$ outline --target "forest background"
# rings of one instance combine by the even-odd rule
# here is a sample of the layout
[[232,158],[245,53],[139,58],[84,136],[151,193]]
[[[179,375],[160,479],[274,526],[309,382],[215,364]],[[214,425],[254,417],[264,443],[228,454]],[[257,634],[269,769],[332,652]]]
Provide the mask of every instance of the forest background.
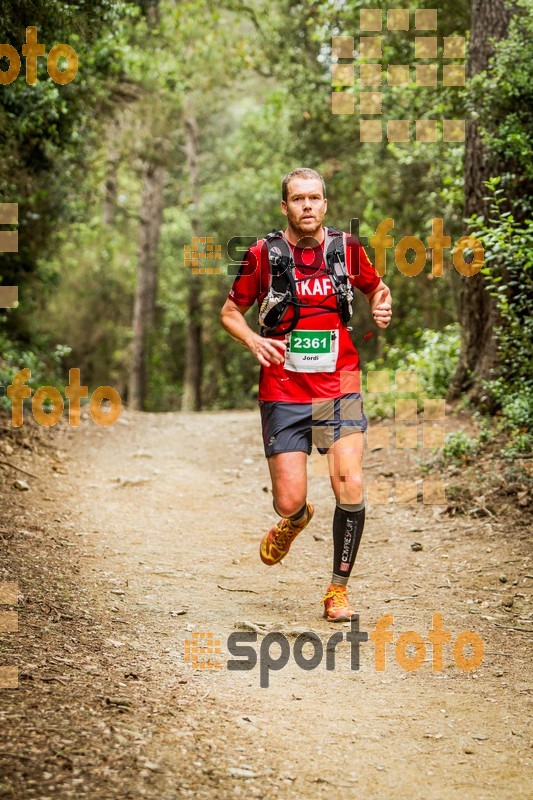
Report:
[[[418,386],[414,398],[445,397],[477,419],[476,435],[450,434],[444,452],[456,458],[468,457],[497,437],[499,450],[508,458],[527,458],[531,452],[532,395],[533,193],[533,15],[530,1],[362,2],[357,0],[223,0],[219,2],[160,0],[138,2],[23,0],[15,4],[1,0],[0,39],[21,53],[28,25],[34,25],[47,52],[58,42],[74,47],[80,64],[76,78],[64,86],[52,82],[41,57],[35,85],[26,83],[24,57],[19,78],[0,87],[0,203],[18,203],[18,224],[2,227],[18,231],[18,252],[0,255],[0,282],[18,286],[19,307],[0,309],[0,384],[7,386],[18,369],[30,366],[32,387],[49,384],[64,390],[70,367],[79,367],[83,384],[114,386],[129,407],[152,411],[246,408],[256,404],[258,365],[247,351],[229,339],[219,324],[219,313],[236,271],[226,245],[235,237],[256,237],[281,226],[280,187],[282,176],[299,165],[315,168],[325,176],[329,203],[327,223],[346,230],[352,218],[361,220],[360,235],[370,237],[382,219],[394,219],[394,243],[411,234],[428,243],[433,218],[441,218],[452,243],[472,232],[484,245],[484,265],[477,275],[462,277],[452,265],[451,248],[445,251],[443,276],[432,276],[430,252],[422,273],[408,278],[397,269],[390,249],[384,279],[394,293],[393,321],[386,333],[376,329],[361,297],[355,305],[353,336],[366,370],[390,371],[390,389],[368,398],[367,409],[375,419],[394,414],[394,370],[417,370]],[[389,65],[411,64],[408,86],[382,85],[382,119],[426,120],[466,119],[466,141],[404,142],[360,142],[358,64],[377,62],[359,58],[360,10],[382,9],[383,31],[363,34],[383,37],[383,76]],[[415,35],[438,36],[438,63],[443,64],[443,37],[466,37],[466,86],[443,86],[441,69],[437,86],[416,86],[413,54]],[[355,86],[331,86],[334,36],[354,36]],[[195,275],[183,256],[195,237],[211,237],[222,257],[199,263],[221,271]],[[355,93],[355,114],[332,114],[332,91]],[[424,8],[438,11],[438,32],[414,30],[415,11]],[[387,31],[387,10],[409,8],[410,30]]]

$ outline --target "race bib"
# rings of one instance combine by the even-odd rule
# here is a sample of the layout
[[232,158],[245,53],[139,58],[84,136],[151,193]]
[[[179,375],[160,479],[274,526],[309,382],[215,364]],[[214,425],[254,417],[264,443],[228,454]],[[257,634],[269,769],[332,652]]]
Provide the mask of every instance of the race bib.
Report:
[[285,357],[285,369],[297,372],[335,372],[337,363],[339,330],[314,331],[296,329],[286,335],[287,347]]

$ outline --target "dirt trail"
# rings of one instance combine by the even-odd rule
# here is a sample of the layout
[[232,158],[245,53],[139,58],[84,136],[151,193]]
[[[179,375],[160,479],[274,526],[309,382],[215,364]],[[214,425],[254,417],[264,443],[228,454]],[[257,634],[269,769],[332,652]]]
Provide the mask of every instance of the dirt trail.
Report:
[[[444,646],[444,670],[433,671],[431,645],[420,668],[409,673],[396,662],[394,644],[386,644],[386,670],[375,669],[373,643],[361,643],[359,671],[350,669],[350,646],[346,640],[336,646],[335,670],[326,671],[325,643],[334,632],[348,633],[348,624],[333,626],[322,619],[320,601],[330,575],[332,498],[327,476],[310,476],[309,497],[315,504],[315,519],[296,541],[285,563],[269,569],[258,560],[258,540],[273,518],[267,466],[261,450],[258,413],[249,412],[156,415],[127,413],[109,430],[86,422],[76,432],[64,427],[60,435],[65,475],[34,492],[33,500],[47,515],[46,495],[64,515],[68,558],[77,559],[79,597],[90,606],[93,632],[102,631],[102,642],[95,642],[96,667],[75,679],[81,703],[88,683],[106,706],[107,722],[100,726],[103,751],[119,747],[133,757],[124,775],[114,767],[115,787],[104,791],[77,769],[78,792],[57,777],[50,797],[232,798],[242,796],[273,798],[378,798],[512,800],[531,796],[527,701],[529,686],[528,634],[511,628],[531,629],[525,529],[508,530],[500,519],[449,518],[438,505],[368,505],[365,534],[350,587],[362,630],[371,632],[382,615],[392,614],[394,643],[402,631],[416,630],[426,642],[434,613],[442,613],[453,641],[461,631],[474,630],[485,642],[484,664],[471,673],[458,668],[449,645]],[[292,651],[284,669],[270,672],[268,688],[261,688],[259,665],[250,671],[228,671],[227,638],[248,622],[262,630],[285,632]],[[390,458],[385,450],[366,454],[366,477],[373,480],[418,479],[412,455]],[[221,642],[220,669],[194,668],[184,660],[184,644],[196,632],[210,632]],[[296,664],[292,649],[299,631],[313,630],[324,643],[324,657],[316,669],[306,672]],[[106,663],[111,684],[104,691],[98,685]],[[115,702],[109,692],[131,699]],[[309,659],[313,649],[308,643],[303,652]],[[276,658],[280,648],[272,643],[271,654]],[[259,653],[263,634],[252,647]],[[45,790],[25,796],[47,797]],[[37,672],[31,692],[38,692]]]

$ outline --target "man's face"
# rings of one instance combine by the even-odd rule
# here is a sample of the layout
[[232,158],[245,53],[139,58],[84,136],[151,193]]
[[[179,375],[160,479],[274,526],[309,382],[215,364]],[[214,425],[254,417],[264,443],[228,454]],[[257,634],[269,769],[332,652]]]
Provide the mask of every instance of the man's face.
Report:
[[287,189],[287,201],[282,201],[282,211],[287,217],[290,227],[302,236],[313,236],[319,231],[327,208],[327,200],[323,197],[322,182],[317,179],[308,179],[295,177],[290,180]]

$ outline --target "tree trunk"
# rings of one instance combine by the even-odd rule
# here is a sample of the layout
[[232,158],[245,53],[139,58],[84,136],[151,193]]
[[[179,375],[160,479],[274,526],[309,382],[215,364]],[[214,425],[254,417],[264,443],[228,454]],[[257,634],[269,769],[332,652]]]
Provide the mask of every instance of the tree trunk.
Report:
[[140,233],[138,255],[138,265],[133,320],[132,360],[130,375],[128,403],[132,409],[143,410],[145,405],[148,370],[148,361],[150,341],[154,322],[158,274],[157,251],[162,220],[165,168],[152,160],[147,160],[144,167],[140,214]]
[[[471,277],[461,276],[459,320],[461,324],[461,347],[458,364],[448,391],[447,400],[454,400],[466,391],[473,402],[479,404],[482,397],[482,381],[490,377],[491,370],[497,363],[497,349],[493,334],[497,314],[492,297],[487,290],[484,276],[479,273]],[[472,0],[472,19],[467,71],[469,78],[489,68],[489,60],[494,52],[489,39],[500,39],[506,37],[513,10],[502,0]],[[468,120],[466,126],[464,181],[464,216],[468,218],[474,213],[487,217],[486,188],[482,182],[497,174],[498,165],[494,158],[489,157],[482,145],[479,129],[475,120]]]
[[[202,276],[195,274],[189,274],[187,309],[186,356],[183,394],[181,408],[185,411],[200,411],[202,404],[201,390],[202,376]],[[200,235],[199,228],[198,211],[200,199],[200,187],[198,161],[198,137],[196,120],[193,114],[186,113],[184,120],[186,143],[186,154],[191,196],[191,230],[194,238]]]
[[120,160],[120,156],[117,144],[118,130],[118,124],[115,123],[109,126],[109,134],[107,140],[107,167],[104,188],[104,197],[102,213],[103,224],[107,226],[112,226],[114,222],[116,210],[118,189],[117,174]]

